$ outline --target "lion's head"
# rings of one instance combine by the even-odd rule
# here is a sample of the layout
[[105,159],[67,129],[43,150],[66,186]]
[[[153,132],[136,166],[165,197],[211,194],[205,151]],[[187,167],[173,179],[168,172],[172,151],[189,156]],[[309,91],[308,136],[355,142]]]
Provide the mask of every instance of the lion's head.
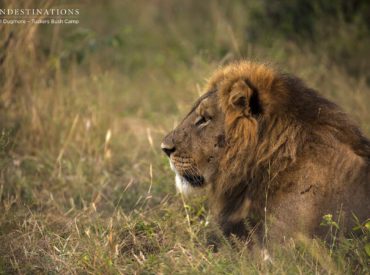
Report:
[[187,194],[192,191],[206,186],[217,173],[219,158],[222,154],[225,146],[224,127],[224,115],[220,110],[216,91],[210,91],[198,99],[189,113],[176,129],[171,132],[165,137],[161,146],[163,150],[170,159],[170,163],[171,167],[176,174],[176,186],[179,191]]
[[[269,101],[269,96],[264,93],[274,88],[278,94],[282,88],[273,70],[264,65],[247,62],[240,63],[231,65],[216,72],[207,85],[207,92],[197,100],[191,110],[179,125],[164,138],[161,147],[170,159],[170,164],[176,175],[176,185],[179,191],[187,193],[198,188],[214,184],[222,178],[226,179],[231,176],[239,176],[247,171],[241,171],[241,167],[246,165],[238,156],[248,148],[252,148],[256,145],[259,125],[262,121],[263,116],[267,117],[275,107],[273,103]],[[284,101],[282,93],[279,100]]]

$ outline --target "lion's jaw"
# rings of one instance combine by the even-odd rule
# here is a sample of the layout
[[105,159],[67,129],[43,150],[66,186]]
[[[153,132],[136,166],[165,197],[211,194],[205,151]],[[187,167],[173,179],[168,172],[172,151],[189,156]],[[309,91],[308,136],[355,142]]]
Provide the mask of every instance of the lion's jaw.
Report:
[[195,188],[182,176],[180,174],[177,170],[170,158],[169,160],[170,166],[172,170],[175,174],[175,181],[177,192],[180,193],[184,194],[186,196],[190,196],[188,195],[194,194],[196,188]]

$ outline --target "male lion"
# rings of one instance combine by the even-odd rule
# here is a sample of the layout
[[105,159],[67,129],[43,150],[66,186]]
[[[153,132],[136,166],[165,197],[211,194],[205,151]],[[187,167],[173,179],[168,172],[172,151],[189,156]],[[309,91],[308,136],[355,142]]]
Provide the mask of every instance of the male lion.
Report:
[[268,66],[250,62],[242,61],[219,69],[209,81],[206,93],[197,100],[190,112],[179,125],[165,137],[161,146],[170,159],[170,164],[176,175],[176,186],[182,193],[208,186],[210,208],[223,231],[227,235],[234,234],[239,237],[247,236],[244,220],[247,218],[256,224],[260,234],[268,232],[268,238],[281,240],[287,237],[294,237],[297,232],[311,237],[316,236],[323,237],[326,233],[320,223],[324,215],[332,214],[335,221],[340,221],[340,227],[350,229],[356,216],[360,222],[370,217],[370,142],[359,129],[338,106],[319,95],[294,76],[283,74]]

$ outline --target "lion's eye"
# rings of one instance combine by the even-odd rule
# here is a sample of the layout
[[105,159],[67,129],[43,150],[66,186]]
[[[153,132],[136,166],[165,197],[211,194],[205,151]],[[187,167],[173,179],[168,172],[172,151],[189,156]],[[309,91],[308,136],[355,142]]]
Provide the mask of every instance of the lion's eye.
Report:
[[195,125],[198,126],[205,126],[210,120],[211,119],[204,117],[206,116],[199,116],[195,121]]

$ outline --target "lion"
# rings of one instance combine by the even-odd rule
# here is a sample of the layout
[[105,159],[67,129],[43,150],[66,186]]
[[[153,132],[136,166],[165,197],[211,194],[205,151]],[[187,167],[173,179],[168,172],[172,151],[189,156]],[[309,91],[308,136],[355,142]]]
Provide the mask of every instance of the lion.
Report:
[[319,225],[324,215],[332,215],[334,221],[339,222],[342,230],[350,230],[356,221],[363,221],[370,217],[370,142],[356,125],[337,105],[319,95],[316,91],[308,87],[298,78],[289,74],[283,73],[269,65],[245,61],[238,61],[218,69],[210,79],[206,87],[206,93],[200,97],[179,125],[164,138],[161,147],[170,159],[170,165],[176,176],[176,187],[180,192],[187,193],[204,189],[209,199],[209,208],[226,237],[232,235],[242,238],[250,233],[246,225],[246,220],[253,225],[261,239],[283,240],[302,234],[311,237],[325,237],[328,229]]

